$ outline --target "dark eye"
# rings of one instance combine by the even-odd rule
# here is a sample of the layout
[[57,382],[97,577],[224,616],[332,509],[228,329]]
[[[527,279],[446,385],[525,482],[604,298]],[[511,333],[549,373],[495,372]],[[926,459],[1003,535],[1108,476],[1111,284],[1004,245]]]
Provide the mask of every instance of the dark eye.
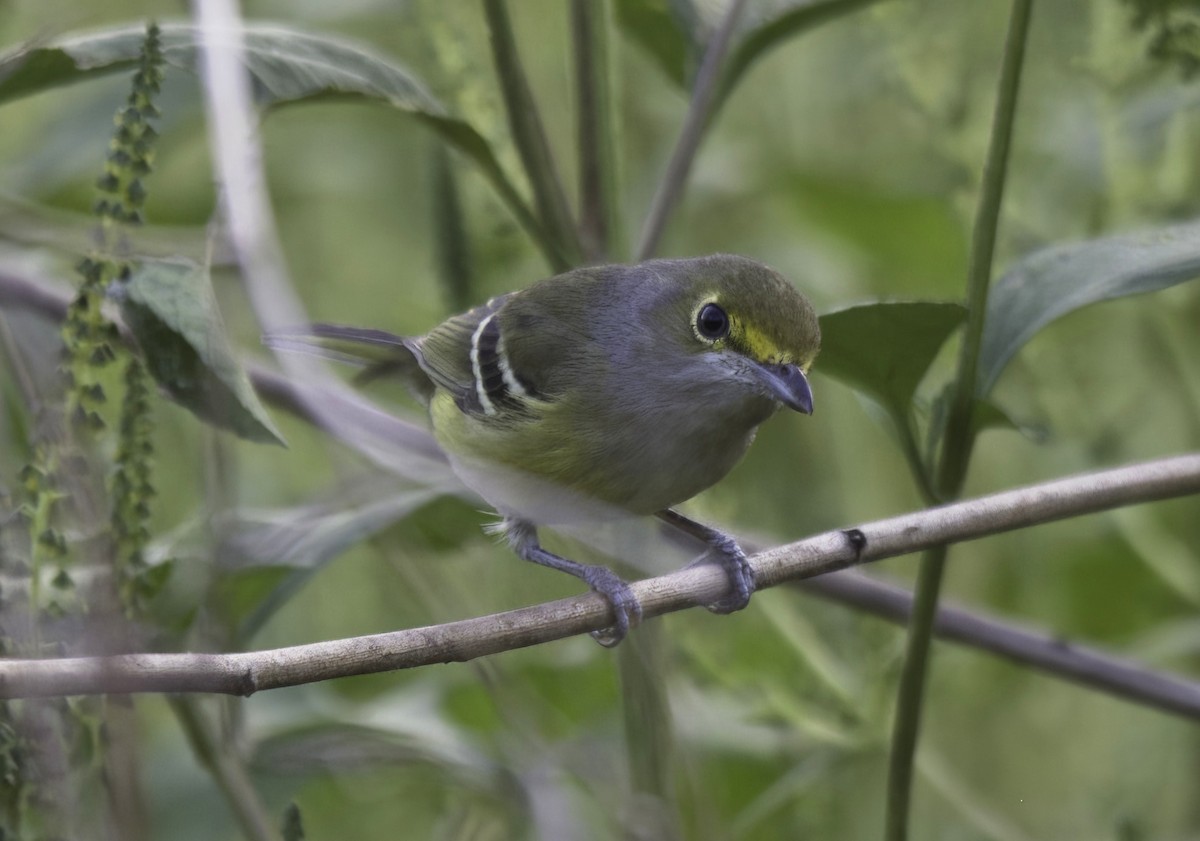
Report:
[[712,340],[718,340],[725,337],[729,331],[729,322],[727,314],[721,307],[713,303],[709,303],[702,307],[698,314],[696,324],[698,331],[702,337]]

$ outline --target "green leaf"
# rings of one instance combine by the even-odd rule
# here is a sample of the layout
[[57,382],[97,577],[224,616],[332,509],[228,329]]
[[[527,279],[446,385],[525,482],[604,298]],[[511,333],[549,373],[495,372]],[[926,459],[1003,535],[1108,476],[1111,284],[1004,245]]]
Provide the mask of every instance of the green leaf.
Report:
[[[1050,430],[1045,426],[1027,422],[1019,422],[1005,409],[990,399],[975,398],[972,419],[973,433],[977,435],[989,429],[1003,430],[1016,432],[1035,444],[1044,443],[1050,436]],[[941,392],[932,402],[925,440],[926,452],[934,452],[945,433],[949,401],[952,393],[953,383],[947,383]]]
[[[465,120],[449,113],[416,76],[400,65],[375,54],[359,44],[276,24],[254,23],[244,27],[244,61],[253,81],[256,99],[264,108],[317,99],[369,99],[383,102],[427,124],[448,143],[476,162],[521,223],[547,253],[558,257],[520,195],[502,169],[486,139]],[[68,35],[38,46],[24,47],[0,56],[0,102],[134,67],[144,38],[143,24]],[[163,56],[168,65],[192,71],[196,67],[198,30],[189,24],[162,25]]]
[[996,429],[1014,431],[1035,443],[1043,443],[1049,436],[1051,431],[1042,424],[1014,419],[1009,412],[991,400],[977,397],[972,419],[974,428],[977,433],[989,429]]
[[989,296],[979,364],[978,395],[987,395],[1010,360],[1038,331],[1058,318],[1093,303],[1163,289],[1200,276],[1200,221],[1141,234],[1113,236],[1081,243],[1053,246],[1036,252],[1018,261],[993,287]]
[[[697,0],[616,0],[616,20],[624,31],[644,49],[674,83],[685,89],[690,88],[701,57],[724,9],[724,5],[702,3]],[[830,20],[873,4],[880,0],[778,0],[768,3],[749,3],[739,19],[732,46],[724,68],[718,98],[723,100],[740,81],[746,70],[772,49],[790,38]]]
[[683,11],[691,4],[657,0],[615,0],[615,15],[618,25],[647,52],[669,79],[681,88],[688,88],[698,62],[699,47],[692,35]]
[[1194,548],[1171,532],[1164,524],[1156,519],[1151,509],[1143,506],[1115,510],[1111,516],[1120,535],[1154,574],[1180,598],[1195,608],[1200,608],[1200,564],[1197,564]]
[[887,278],[892,294],[904,296],[904,289],[919,285],[934,297],[946,289],[949,296],[960,294],[967,263],[966,241],[963,235],[961,219],[942,195],[905,191],[853,174],[834,172],[826,167],[795,170],[779,183],[786,188],[785,196],[802,224],[830,235],[854,249],[859,257],[868,261],[861,272]]
[[424,696],[398,694],[390,699],[393,709],[401,709],[403,714],[387,718],[388,725],[372,726],[331,722],[301,723],[270,735],[254,745],[252,759],[255,768],[301,775],[361,772],[372,768],[391,767],[411,767],[442,777],[444,783],[464,789],[502,798],[520,794],[519,781],[504,765],[495,763],[469,741],[462,732],[446,726]]
[[740,81],[746,71],[768,52],[788,39],[843,15],[854,12],[880,1],[878,0],[782,0],[782,2],[750,4],[742,18],[741,33],[731,51],[724,68],[719,99],[724,99]]
[[212,290],[207,270],[190,262],[156,261],[143,263],[122,287],[121,312],[138,342],[150,374],[173,399],[204,420],[254,442],[285,444],[253,389],[230,347]]
[[248,643],[266,621],[331,560],[421,507],[440,493],[434,489],[422,488],[396,493],[393,480],[388,491],[377,483],[359,484],[351,493],[341,492],[333,500],[287,509],[244,514],[240,520],[223,524],[220,531],[225,537],[219,554],[222,560],[219,606],[239,645]]
[[907,418],[914,393],[948,336],[965,319],[965,308],[955,303],[929,302],[878,302],[850,307],[821,316],[822,348],[816,366],[821,373],[841,380],[880,403],[894,418]]

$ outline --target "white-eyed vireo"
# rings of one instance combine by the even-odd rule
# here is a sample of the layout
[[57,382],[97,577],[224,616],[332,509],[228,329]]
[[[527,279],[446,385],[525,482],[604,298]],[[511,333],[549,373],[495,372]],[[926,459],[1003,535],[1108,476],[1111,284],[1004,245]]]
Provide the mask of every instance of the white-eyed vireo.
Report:
[[721,479],[742,458],[759,425],[782,405],[807,414],[813,409],[806,373],[820,347],[820,327],[810,302],[774,270],[741,256],[717,256],[581,268],[539,282],[451,318],[418,339],[335,325],[312,325],[305,333],[271,337],[267,343],[293,348],[307,337],[325,347],[374,346],[372,374],[395,373],[428,408],[434,433],[460,478],[504,516],[500,529],[519,557],[575,575],[608,599],[616,617],[616,626],[594,636],[605,645],[617,644],[642,610],[628,585],[606,567],[578,563],[549,552],[540,546],[536,528],[633,515],[653,515],[707,543],[731,580],[730,594],[709,609],[725,613],[745,607],[756,585],[744,554],[733,539],[671,510]]

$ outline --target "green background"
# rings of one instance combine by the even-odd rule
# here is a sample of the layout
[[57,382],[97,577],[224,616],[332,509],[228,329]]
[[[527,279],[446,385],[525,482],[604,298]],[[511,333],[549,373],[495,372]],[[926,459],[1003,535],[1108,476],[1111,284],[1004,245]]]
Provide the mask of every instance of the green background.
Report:
[[[580,638],[465,663],[282,690],[221,704],[223,719],[273,814],[295,801],[310,838],[660,838],[673,820],[686,838],[879,838],[891,709],[903,646],[902,630],[785,588],[758,594],[748,611],[724,618],[693,610],[656,621],[622,657],[652,657],[641,673],[652,686],[622,687],[614,654]],[[947,0],[892,0],[839,19],[782,44],[747,72],[705,137],[683,200],[658,251],[663,256],[735,251],[774,265],[808,294],[822,313],[869,300],[960,300],[1009,4]],[[479,529],[490,518],[454,497],[427,500],[296,419],[273,411],[288,448],[243,444],[160,401],[155,536],[177,567],[155,615],[162,624],[193,622],[179,646],[267,648],[467,618],[579,592],[577,582],[519,562]],[[1200,839],[1200,734],[1194,722],[1146,709],[963,648],[937,644],[929,683],[911,834],[918,839]],[[1191,220],[1200,208],[1200,87],[1146,54],[1153,33],[1133,31],[1126,3],[1056,0],[1036,6],[997,254],[997,271],[1040,247]],[[457,296],[438,275],[434,133],[410,117],[375,103],[307,102],[271,112],[262,125],[263,153],[288,270],[311,318],[420,334],[452,312]],[[967,496],[1200,447],[1200,288],[1188,285],[1074,312],[1031,340],[1000,379],[993,397],[1031,434],[991,430],[980,438],[967,482]],[[952,549],[946,598],[1195,677],[1200,669],[1200,522],[1186,499],[1017,532]],[[785,541],[922,507],[904,460],[875,406],[820,370],[814,367],[815,416],[782,415],[768,423],[742,466],[685,510],[759,541]],[[85,236],[93,186],[128,79],[120,74],[7,103],[0,113],[0,258],[70,280],[68,240]],[[247,3],[244,15],[352,38],[407,67],[487,138],[510,173],[518,172],[477,3]],[[610,30],[619,161],[617,259],[628,257],[687,108],[687,96],[625,27]],[[168,68],[156,172],[148,182],[148,231],[200,257],[215,195],[197,79]],[[238,838],[233,818],[160,697],[138,697],[138,770],[155,839]],[[567,4],[550,0],[512,2],[517,37],[557,160],[574,197],[575,126]],[[519,287],[550,273],[543,259],[468,160],[453,156],[470,244],[471,302]],[[70,31],[180,13],[174,4],[13,2],[0,6],[0,43],[12,46]],[[266,359],[236,275],[218,267],[213,283],[237,346]],[[28,457],[14,389],[6,382],[0,430],[0,476],[10,479]],[[290,575],[288,564],[311,566],[252,636],[231,633],[266,590]],[[363,505],[407,493],[395,507],[409,514],[364,540]],[[668,786],[662,801],[632,794],[632,777],[652,763],[657,744]],[[952,372],[952,342],[919,392],[926,405]],[[909,582],[915,558],[878,563],[870,573]],[[416,418],[416,406],[387,385],[372,394]],[[250,568],[218,573],[234,552]]]

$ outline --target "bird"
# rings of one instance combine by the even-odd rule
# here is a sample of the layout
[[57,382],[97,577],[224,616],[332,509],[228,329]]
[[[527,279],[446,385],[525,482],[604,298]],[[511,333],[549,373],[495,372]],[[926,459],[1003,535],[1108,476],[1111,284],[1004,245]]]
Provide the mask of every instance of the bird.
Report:
[[821,347],[819,322],[810,300],[776,270],[744,256],[718,255],[580,267],[537,282],[449,318],[421,337],[403,337],[383,330],[321,323],[264,336],[267,345],[357,360],[365,365],[360,381],[396,376],[427,409],[433,434],[459,478],[503,518],[496,528],[519,558],[574,575],[605,598],[613,610],[613,625],[592,635],[601,645],[616,646],[641,619],[641,606],[628,584],[606,566],[581,563],[547,551],[539,540],[539,528],[651,515],[706,544],[710,550],[697,562],[718,562],[731,581],[727,595],[706,607],[720,614],[745,608],[756,585],[746,554],[731,536],[680,514],[675,508],[721,480],[745,454],[761,424],[782,407],[808,415],[814,410],[808,372]]

